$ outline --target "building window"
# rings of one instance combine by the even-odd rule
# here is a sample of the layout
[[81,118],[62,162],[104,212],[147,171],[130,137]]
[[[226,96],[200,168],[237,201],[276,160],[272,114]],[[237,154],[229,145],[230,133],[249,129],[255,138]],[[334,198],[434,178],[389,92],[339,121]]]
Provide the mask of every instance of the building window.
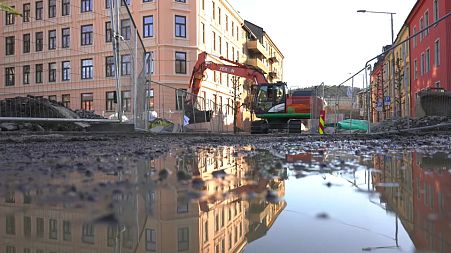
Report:
[[42,20],[43,14],[43,3],[42,1],[38,1],[37,3],[36,1],[35,8],[35,19],[38,20]]
[[42,51],[43,49],[43,32],[36,32],[35,37],[36,35],[36,46],[35,44],[36,48],[37,53],[38,51]]
[[56,30],[52,30],[48,32],[49,36],[48,41],[49,39],[49,46],[48,44],[49,50],[57,49],[56,48]]
[[425,63],[426,67],[425,65],[426,70],[425,73],[428,73],[430,70],[431,69],[430,64],[431,60],[430,62],[430,49],[427,49],[426,52],[426,65]]
[[69,48],[70,46],[70,28],[63,28],[62,31],[62,48]]
[[154,35],[154,21],[153,16],[144,16],[143,19],[143,26],[144,32],[143,30],[144,38],[150,37],[153,37]]
[[24,228],[24,236],[28,238],[31,236],[31,217],[27,216],[22,217],[24,218],[23,222]]
[[127,54],[128,55],[122,55],[121,58],[121,75],[123,76],[132,74],[131,73],[131,56]]
[[93,79],[93,60],[91,59],[85,59],[81,60],[81,79]]
[[57,96],[55,95],[49,95],[48,98],[49,102],[50,101],[56,102],[57,100]]
[[214,20],[216,18],[215,13],[215,3],[216,2],[212,1],[212,16]]
[[[62,101],[63,105],[67,108],[70,108],[70,94],[63,94],[62,97]],[[64,222],[63,224],[63,234],[64,232]],[[64,238],[64,233],[63,236]]]
[[14,55],[15,51],[15,36],[9,36],[5,38],[6,42],[6,55]]
[[30,22],[30,19],[31,7],[30,3],[28,3],[23,5],[23,22]]
[[111,22],[109,21],[105,23],[105,41],[107,42],[111,42],[112,40],[113,35],[112,34],[112,29]]
[[122,103],[122,107],[124,112],[130,112],[131,110],[131,92],[129,91],[122,91],[121,95]]
[[35,82],[38,83],[42,83],[43,81],[42,75],[43,73],[43,64],[36,64],[35,67]]
[[203,23],[201,23],[202,31],[202,43],[205,44],[206,42],[206,36],[205,32],[206,34],[205,28],[205,24]]
[[220,26],[221,22],[221,9],[222,8],[218,7],[218,23]]
[[423,76],[425,72],[425,55],[423,52],[421,55],[421,76]]
[[95,241],[94,226],[93,224],[83,224],[82,229],[82,241],[83,243],[94,244]]
[[123,19],[125,20],[121,20],[121,34],[125,41],[126,40],[130,40],[131,36],[131,24],[130,19]]
[[39,217],[37,217],[36,220],[36,236],[39,238],[43,238],[44,236],[44,219]]
[[15,216],[13,215],[6,215],[6,234],[13,235],[15,235]]
[[145,243],[146,251],[155,252],[156,250],[156,231],[153,229],[147,229],[146,228],[145,233],[146,238],[145,236],[146,241]]
[[24,34],[23,37],[23,53],[29,53],[30,51],[30,47],[31,41],[30,41],[31,39],[30,34]]
[[53,219],[49,219],[49,239],[56,240],[57,240],[57,233],[58,235],[57,228],[57,220]]
[[187,227],[183,227],[185,228],[178,228],[178,249],[179,252],[184,251],[188,251],[189,249],[189,228]]
[[427,10],[424,15],[425,23],[425,28],[426,28],[425,32],[425,36],[427,36],[429,33],[429,28],[427,28],[429,25],[429,13]]
[[[416,35],[413,39],[413,48],[416,48],[417,46],[417,37]],[[414,26],[413,31],[414,36],[417,32],[416,29],[416,26]]]
[[439,17],[439,5],[438,0],[434,0],[433,4],[433,8],[434,22],[438,21]]
[[71,78],[71,73],[70,69],[71,71],[70,61],[63,61],[62,64],[62,81],[69,81]]
[[116,225],[108,225],[107,232],[107,247],[112,247],[116,245],[116,243],[117,227]]
[[109,112],[115,111],[115,101],[116,99],[115,92],[113,91],[109,92],[106,92],[106,111]]
[[175,2],[184,3],[186,3],[186,0],[175,0]]
[[9,67],[5,68],[5,74],[6,72],[5,79],[5,86],[14,86],[15,84],[15,68],[13,67]]
[[84,110],[92,110],[93,108],[93,93],[82,93],[81,96],[81,109]]
[[81,45],[92,45],[92,39],[93,29],[93,25],[91,24],[89,25],[85,25],[81,26]]
[[56,16],[56,0],[49,0],[48,4],[49,18],[52,18]]
[[[177,213],[181,214],[182,213],[188,213],[189,209],[189,200],[185,192],[178,192],[177,197]],[[184,103],[185,99],[187,93],[186,90],[177,90],[177,99],[179,103],[177,104],[181,104]],[[178,110],[184,109],[183,108],[179,106]]]
[[155,0],[143,0],[143,2],[153,2]]
[[416,80],[418,76],[418,70],[417,61],[415,58],[414,63],[414,80]]
[[227,32],[228,30],[229,19],[227,15],[225,15],[225,28]]
[[115,75],[115,63],[114,58],[113,56],[109,56],[105,58],[105,65],[106,77],[114,77]]
[[23,84],[29,84],[30,82],[30,65],[24,65],[23,68]]
[[439,81],[435,83],[435,88],[440,88],[441,86],[440,85],[440,81]]
[[213,30],[212,35],[212,43],[213,49],[215,52],[216,48],[216,34]]
[[176,52],[175,55],[175,72],[178,74],[186,74],[186,62],[187,64],[186,53],[184,52]]
[[62,0],[62,16],[65,16],[70,15],[70,0]]
[[[69,221],[65,221],[64,219],[63,224],[63,240],[66,241],[71,241],[71,223]],[[63,95],[63,104],[64,102],[64,96],[66,96],[67,95]]]
[[82,14],[84,12],[90,12],[94,9],[93,8],[92,0],[81,0],[81,10]]
[[219,35],[218,37],[218,41],[219,53],[222,54],[222,39]]
[[[15,22],[15,14],[10,12],[6,12],[6,25],[13,25]],[[11,6],[11,8],[15,8],[15,6]]]
[[154,52],[146,52],[145,55],[145,64],[146,74],[153,74],[155,70],[154,67]]
[[435,65],[436,67],[440,66],[440,40],[436,40],[435,42],[434,53],[434,59]]
[[423,32],[424,26],[424,21],[423,17],[421,18],[420,19],[420,32],[421,30],[420,35],[420,42],[421,42],[424,36],[424,30]]
[[55,82],[56,80],[56,63],[49,63],[49,82]]
[[[182,110],[184,105],[183,104],[185,100],[187,94],[187,90],[185,89],[177,89],[176,92],[176,110],[180,111],[181,110]],[[179,198],[178,196],[177,203],[177,212],[179,212]],[[186,208],[188,208],[187,205]]]
[[186,17],[184,16],[180,16],[176,15],[175,18],[175,36],[177,37],[181,37],[186,38]]

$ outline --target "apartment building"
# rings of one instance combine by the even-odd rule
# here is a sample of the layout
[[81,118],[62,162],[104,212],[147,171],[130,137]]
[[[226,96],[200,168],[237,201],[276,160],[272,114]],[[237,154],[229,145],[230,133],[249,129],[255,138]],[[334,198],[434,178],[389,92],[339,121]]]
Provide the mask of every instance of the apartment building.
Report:
[[[46,98],[62,102],[73,109],[94,110],[97,114],[108,116],[114,112],[116,104],[115,85],[116,68],[113,56],[112,40],[113,32],[110,17],[110,1],[78,0],[28,0],[14,1],[10,0],[5,2],[23,14],[23,18],[9,13],[0,12],[0,31],[5,42],[0,44],[0,74],[2,81],[0,87],[0,98],[30,95]],[[188,90],[192,69],[200,52],[207,51],[211,56],[222,56],[232,61],[259,65],[259,63],[247,61],[247,33],[243,27],[244,20],[227,0],[177,0],[165,1],[143,0],[125,0],[133,17],[132,21],[125,10],[121,10],[120,31],[121,39],[133,47],[134,42],[133,33],[135,25],[141,36],[143,46],[153,61],[149,66],[145,66],[146,70],[151,73],[152,85],[150,109],[171,120],[178,121],[181,117],[181,106],[176,100],[185,94],[181,90]],[[233,106],[233,88],[230,75],[207,70],[199,95],[214,105],[215,110],[221,111]],[[133,95],[131,75],[134,56],[121,51],[119,74],[121,78],[123,111],[128,112],[132,111]],[[281,80],[282,76],[283,56],[271,40],[266,37],[265,42],[268,49],[265,55],[268,61],[275,65],[266,71],[272,81]],[[207,60],[219,61],[216,57]],[[241,85],[238,92],[242,93]]]
[[269,35],[265,32],[263,28],[250,22],[250,21],[245,20],[243,26],[246,32],[247,36],[246,49],[247,47],[247,55],[248,57],[246,63],[250,65],[258,67],[266,76],[268,81],[272,83],[284,80],[283,79],[283,61],[284,57],[282,53],[277,46],[273,41]]
[[[411,85],[411,109],[414,116],[415,114],[415,106],[418,92],[426,89],[435,88],[442,88],[445,90],[451,90],[451,67],[450,59],[451,45],[449,35],[451,24],[451,20],[448,18],[436,26],[425,30],[410,41],[411,55],[411,74],[412,78]],[[412,35],[421,31],[447,14],[451,12],[451,2],[443,0],[418,0],[409,15],[406,21]]]

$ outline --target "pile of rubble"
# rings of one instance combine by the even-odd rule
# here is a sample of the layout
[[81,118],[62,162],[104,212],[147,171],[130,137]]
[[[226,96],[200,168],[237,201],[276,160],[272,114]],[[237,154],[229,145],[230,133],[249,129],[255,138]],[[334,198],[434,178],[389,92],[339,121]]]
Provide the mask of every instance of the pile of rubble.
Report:
[[79,118],[86,119],[106,119],[105,117],[95,114],[95,112],[94,111],[84,110],[75,110],[75,112],[78,116]]
[[403,118],[391,120],[391,119],[375,124],[371,128],[372,132],[381,132],[394,131],[411,128],[419,128],[431,126],[435,126],[441,124],[451,124],[451,116],[446,117],[444,116],[425,116],[425,117],[414,119]]
[[9,98],[4,100],[0,100],[0,117],[23,118],[28,118],[43,119],[42,121],[30,122],[20,122],[16,121],[6,122],[0,122],[0,131],[82,131],[91,125],[85,123],[69,122],[56,122],[46,121],[45,118],[58,119],[77,119],[81,118],[88,119],[105,119],[101,116],[97,115],[92,111],[81,110],[73,111],[70,109],[65,107],[62,103],[39,97],[28,96],[26,97],[21,97]]

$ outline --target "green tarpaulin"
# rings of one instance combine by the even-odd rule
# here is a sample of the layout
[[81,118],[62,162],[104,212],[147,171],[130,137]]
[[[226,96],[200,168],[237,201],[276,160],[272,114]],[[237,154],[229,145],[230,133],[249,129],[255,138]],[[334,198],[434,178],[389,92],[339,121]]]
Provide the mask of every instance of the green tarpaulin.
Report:
[[353,119],[351,124],[351,119],[348,119],[338,122],[338,127],[339,129],[352,130],[358,130],[367,131],[368,129],[368,122],[365,120],[359,120]]

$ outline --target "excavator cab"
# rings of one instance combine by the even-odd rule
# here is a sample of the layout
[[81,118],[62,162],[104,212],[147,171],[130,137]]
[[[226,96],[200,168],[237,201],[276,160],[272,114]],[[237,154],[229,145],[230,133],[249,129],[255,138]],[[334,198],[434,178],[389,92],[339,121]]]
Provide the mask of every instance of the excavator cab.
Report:
[[287,87],[286,83],[280,82],[276,83],[261,84],[254,86],[254,113],[258,115],[259,114],[276,113],[281,113],[285,112],[286,106],[286,101]]

